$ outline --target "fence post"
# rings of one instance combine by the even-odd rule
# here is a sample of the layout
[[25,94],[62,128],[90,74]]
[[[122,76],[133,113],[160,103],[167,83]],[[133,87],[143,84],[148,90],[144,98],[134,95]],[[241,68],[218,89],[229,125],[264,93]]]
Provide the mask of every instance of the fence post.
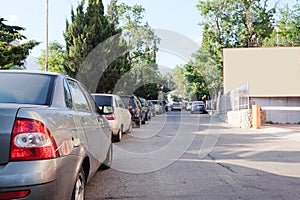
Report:
[[260,110],[260,106],[258,105],[252,105],[252,124],[253,128],[258,129],[262,128],[261,127],[261,119],[260,114],[261,116]]

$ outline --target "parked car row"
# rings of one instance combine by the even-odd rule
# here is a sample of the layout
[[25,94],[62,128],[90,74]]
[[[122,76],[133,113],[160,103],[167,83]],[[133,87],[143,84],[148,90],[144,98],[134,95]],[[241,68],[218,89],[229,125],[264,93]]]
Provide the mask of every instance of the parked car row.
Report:
[[[102,111],[103,115],[108,121],[111,127],[112,137],[112,142],[120,142],[123,134],[131,132],[133,127],[140,127],[148,121],[154,116],[161,113],[165,112],[162,105],[163,105],[161,101],[155,100],[147,100],[143,98],[139,98],[134,95],[127,95],[105,94],[100,94],[95,93],[91,94],[100,110]],[[157,102],[161,103],[158,112],[155,110],[154,106]]]

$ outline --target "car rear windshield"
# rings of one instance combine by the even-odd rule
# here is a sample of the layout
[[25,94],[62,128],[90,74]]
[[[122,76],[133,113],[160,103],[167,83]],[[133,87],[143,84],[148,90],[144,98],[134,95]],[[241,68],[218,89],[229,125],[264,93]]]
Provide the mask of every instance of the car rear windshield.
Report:
[[94,97],[95,101],[98,106],[111,105],[112,105],[112,98],[113,97],[109,96],[95,95]]
[[0,103],[10,103],[27,104],[48,105],[50,102],[50,98],[52,86],[55,76],[50,75],[38,74],[14,73],[0,73]]

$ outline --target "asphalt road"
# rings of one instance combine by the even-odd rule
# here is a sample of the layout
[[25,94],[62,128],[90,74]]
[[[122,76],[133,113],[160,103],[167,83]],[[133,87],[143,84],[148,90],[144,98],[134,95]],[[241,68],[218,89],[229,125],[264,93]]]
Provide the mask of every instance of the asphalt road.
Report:
[[249,199],[296,200],[300,199],[300,137],[294,132],[273,128],[264,128],[259,130],[232,128],[223,123],[216,118],[206,114],[191,114],[185,111],[173,111],[155,117],[140,128],[135,128],[131,134],[123,135],[121,143],[114,143],[114,150],[113,165],[111,169],[98,172],[87,186],[86,199],[92,200],[105,199],[199,199],[218,200]]

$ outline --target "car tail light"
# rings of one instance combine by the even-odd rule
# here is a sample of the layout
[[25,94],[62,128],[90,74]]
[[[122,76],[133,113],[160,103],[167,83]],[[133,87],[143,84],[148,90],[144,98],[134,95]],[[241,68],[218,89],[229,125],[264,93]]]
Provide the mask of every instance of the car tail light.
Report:
[[30,190],[21,190],[19,191],[14,191],[4,192],[0,192],[0,200],[11,199],[24,198],[30,194]]
[[116,118],[115,114],[109,114],[104,116],[107,118],[105,119],[110,120],[115,120]]
[[47,127],[41,122],[36,120],[26,119],[16,119],[13,129],[11,143],[11,151],[10,160],[13,161],[36,160],[47,159],[51,159],[55,158],[59,156],[57,145],[50,133]]

